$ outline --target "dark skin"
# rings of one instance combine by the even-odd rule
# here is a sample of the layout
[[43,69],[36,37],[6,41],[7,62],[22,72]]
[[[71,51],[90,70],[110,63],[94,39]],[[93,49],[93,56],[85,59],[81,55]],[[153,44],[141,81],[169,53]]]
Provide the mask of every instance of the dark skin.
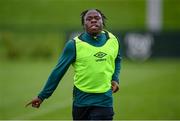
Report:
[[84,18],[84,28],[86,32],[93,36],[96,36],[102,31],[103,27],[103,23],[102,18],[100,14],[101,13],[99,13],[95,10],[89,10],[86,14]]
[[[95,10],[89,10],[86,14],[84,18],[84,27],[85,31],[91,35],[92,36],[96,36],[101,33],[101,32],[103,29],[103,22],[101,14]],[[43,101],[38,97],[35,97],[35,98],[30,101],[30,102],[26,104],[26,107],[30,105],[35,108],[39,108]],[[118,91],[119,90],[119,86],[117,82],[112,80],[111,83],[112,92],[114,93]]]

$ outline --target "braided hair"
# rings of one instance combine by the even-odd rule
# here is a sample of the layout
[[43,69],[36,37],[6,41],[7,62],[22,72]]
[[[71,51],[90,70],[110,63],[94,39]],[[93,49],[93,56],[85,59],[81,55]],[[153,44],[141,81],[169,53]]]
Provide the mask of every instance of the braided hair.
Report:
[[84,25],[84,18],[87,12],[91,10],[95,10],[96,11],[101,15],[104,27],[106,24],[105,23],[107,22],[104,22],[108,19],[106,17],[100,10],[96,9],[88,9],[84,11],[83,11],[80,16],[81,16],[81,24]]

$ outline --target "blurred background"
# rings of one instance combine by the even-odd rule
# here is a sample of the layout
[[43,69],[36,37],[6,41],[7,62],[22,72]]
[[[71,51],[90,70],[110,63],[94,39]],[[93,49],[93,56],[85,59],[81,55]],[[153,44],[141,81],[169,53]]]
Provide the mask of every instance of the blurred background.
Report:
[[73,69],[71,66],[52,96],[44,102],[41,108],[37,110],[30,107],[25,108],[25,104],[38,94],[43,87],[50,73],[55,66],[66,42],[79,32],[83,32],[80,17],[80,13],[85,10],[91,8],[96,8],[102,11],[108,17],[106,28],[117,36],[121,42],[123,59],[121,64],[120,83],[120,91],[114,95],[114,105],[115,115],[114,119],[119,120],[124,120],[133,119],[138,120],[142,119],[157,120],[180,119],[180,76],[179,72],[180,68],[180,0],[0,0],[0,119],[4,120],[8,119],[12,120],[25,119],[71,119],[72,90],[73,84]]

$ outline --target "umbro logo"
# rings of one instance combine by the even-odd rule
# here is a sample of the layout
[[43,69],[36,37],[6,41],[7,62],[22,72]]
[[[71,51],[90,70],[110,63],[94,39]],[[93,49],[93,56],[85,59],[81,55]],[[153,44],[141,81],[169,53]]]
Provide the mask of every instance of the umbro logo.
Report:
[[107,55],[107,54],[103,52],[99,52],[93,55],[98,58],[102,58]]

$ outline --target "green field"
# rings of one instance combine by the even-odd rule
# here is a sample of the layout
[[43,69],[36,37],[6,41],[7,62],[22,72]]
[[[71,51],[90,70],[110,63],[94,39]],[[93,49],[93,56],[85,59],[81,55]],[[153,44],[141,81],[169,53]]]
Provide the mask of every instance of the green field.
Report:
[[[126,60],[123,60],[122,66],[120,87],[120,91],[114,95],[115,115],[115,119],[180,119],[180,88],[180,75],[178,71],[180,68],[180,59],[153,59],[146,62],[142,63],[131,62]],[[66,74],[57,89],[51,97],[43,103],[41,109],[35,109],[30,107],[26,108],[24,107],[27,102],[37,95],[40,90],[43,86],[49,74],[55,65],[56,64],[56,60],[47,61],[43,60],[33,61],[24,61],[20,60],[16,61],[2,60],[0,62],[0,119],[71,119],[72,88],[73,87],[72,80],[73,72],[73,68],[71,67]]]
[[[36,28],[43,27],[49,27],[45,29],[54,28],[58,28],[62,30],[65,29],[80,28],[80,13],[84,10],[91,8],[98,8],[104,12],[108,19],[107,27],[111,29],[124,30],[135,29],[135,30],[139,29],[146,30],[146,4],[147,0],[110,0],[112,1],[106,0],[98,0],[94,1],[90,0],[0,0],[0,27],[6,29],[27,28],[32,27]],[[163,26],[163,30],[179,30],[180,26],[180,0],[162,0],[162,4],[163,16],[162,20]]]

